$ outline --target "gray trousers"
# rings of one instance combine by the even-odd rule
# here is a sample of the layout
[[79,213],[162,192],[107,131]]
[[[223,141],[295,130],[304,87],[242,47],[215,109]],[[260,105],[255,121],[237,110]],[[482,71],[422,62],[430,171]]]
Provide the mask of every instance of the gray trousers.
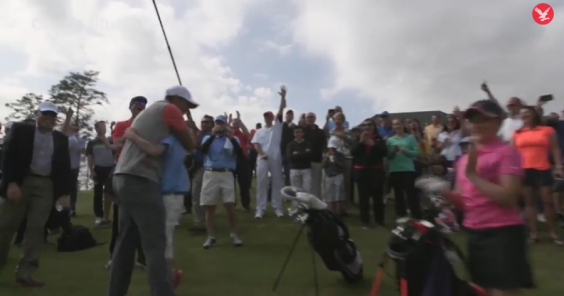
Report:
[[147,275],[152,295],[157,296],[175,296],[173,285],[173,279],[170,268],[165,258],[166,241],[165,220],[165,210],[159,184],[142,177],[124,174],[120,175],[114,175],[113,184],[115,195],[114,199],[119,206],[119,232],[113,255],[111,273],[108,296],[123,296],[127,295],[135,262],[135,254],[139,241],[147,259]]

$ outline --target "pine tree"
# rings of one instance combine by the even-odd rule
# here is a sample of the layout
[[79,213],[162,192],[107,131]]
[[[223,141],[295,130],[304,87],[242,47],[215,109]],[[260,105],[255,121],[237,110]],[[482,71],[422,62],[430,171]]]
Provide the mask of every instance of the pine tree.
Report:
[[93,128],[94,106],[103,105],[109,102],[105,93],[96,89],[99,72],[87,70],[81,73],[75,72],[71,72],[67,75],[57,84],[52,86],[49,92],[52,102],[58,106],[61,112],[65,112],[71,107],[74,111],[73,123],[79,126],[84,133],[89,135],[93,132]]
[[13,110],[11,114],[6,117],[5,120],[10,121],[21,121],[27,119],[35,119],[38,106],[43,101],[43,97],[41,95],[37,95],[33,93],[27,93],[21,98],[16,101],[12,103],[6,103],[5,106]]

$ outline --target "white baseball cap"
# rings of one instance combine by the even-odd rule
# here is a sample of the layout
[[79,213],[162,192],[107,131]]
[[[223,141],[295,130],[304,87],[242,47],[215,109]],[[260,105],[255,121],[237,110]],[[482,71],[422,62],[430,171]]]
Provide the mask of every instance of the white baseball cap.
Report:
[[199,104],[194,101],[191,94],[187,88],[183,86],[179,85],[178,86],[174,86],[167,89],[166,92],[166,96],[177,96],[183,98],[195,108],[199,106]]
[[335,149],[339,148],[340,144],[341,144],[339,139],[337,138],[339,137],[331,136],[329,140],[328,139],[328,144],[327,148],[335,148]]
[[59,109],[58,108],[55,104],[48,102],[42,102],[44,103],[40,103],[38,107],[38,111],[43,112],[53,112],[57,114],[59,113]]

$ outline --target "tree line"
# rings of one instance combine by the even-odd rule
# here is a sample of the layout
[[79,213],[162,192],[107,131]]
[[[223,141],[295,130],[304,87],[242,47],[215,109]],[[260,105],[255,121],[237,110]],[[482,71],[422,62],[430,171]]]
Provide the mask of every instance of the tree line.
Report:
[[12,109],[12,113],[6,117],[6,121],[20,121],[28,119],[35,119],[37,109],[39,104],[45,101],[51,102],[58,106],[61,113],[66,114],[71,108],[74,112],[70,122],[79,127],[81,131],[81,135],[88,137],[92,135],[93,131],[93,123],[95,115],[93,107],[108,104],[109,102],[105,93],[97,89],[99,72],[95,71],[88,70],[81,72],[71,72],[65,76],[56,84],[51,87],[48,92],[48,98],[44,98],[41,94],[28,93],[17,100],[13,102],[4,104],[6,107]]

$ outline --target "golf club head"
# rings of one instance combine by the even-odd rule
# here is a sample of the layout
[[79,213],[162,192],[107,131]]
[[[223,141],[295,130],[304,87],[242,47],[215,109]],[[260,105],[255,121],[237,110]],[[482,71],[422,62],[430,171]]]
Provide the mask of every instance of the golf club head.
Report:
[[315,196],[308,193],[299,188],[291,186],[286,186],[281,189],[281,194],[283,198],[292,201],[305,204],[309,209],[316,210],[322,210],[327,209],[327,204]]

